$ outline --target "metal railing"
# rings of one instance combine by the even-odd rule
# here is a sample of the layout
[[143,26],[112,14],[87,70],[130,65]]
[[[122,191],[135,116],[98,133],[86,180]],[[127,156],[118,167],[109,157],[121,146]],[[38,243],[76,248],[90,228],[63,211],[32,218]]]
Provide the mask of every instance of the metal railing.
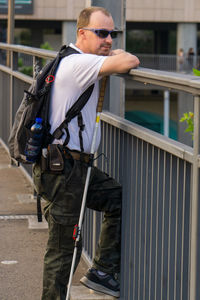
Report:
[[200,57],[195,55],[190,59],[188,61],[187,56],[182,57],[184,58],[183,59],[182,63],[179,63],[179,58],[177,55],[163,54],[136,54],[136,55],[140,60],[141,64],[141,68],[142,67],[159,70],[168,71],[179,72],[186,73],[190,73],[192,72],[192,68],[199,68],[200,66]]
[[[102,141],[99,153],[103,152],[109,158],[108,162],[102,158],[98,162],[98,167],[117,179],[123,187],[122,236],[121,271],[121,300],[200,300],[200,288],[198,283],[200,279],[199,265],[200,259],[200,220],[198,216],[200,212],[199,203],[199,173],[200,161],[199,150],[200,78],[180,74],[144,69],[130,70],[129,78],[147,84],[153,84],[170,89],[187,92],[194,95],[194,144],[192,148],[116,116],[108,112],[102,113]],[[11,52],[12,62],[11,68],[0,65],[0,138],[6,143],[16,110],[22,98],[23,86],[31,83],[33,79],[20,73],[14,68],[17,58],[16,52],[22,52],[33,56],[33,62],[39,57],[51,59],[56,55],[52,52],[25,47],[6,45],[0,43],[0,49],[6,49]],[[84,244],[84,255],[90,260],[94,253],[102,216],[88,210],[85,218],[83,238]]]
[[[186,54],[183,58],[183,59],[182,63],[179,63],[179,58],[177,55],[167,54],[143,54],[139,53],[137,54],[133,53],[140,59],[140,66],[146,68],[148,68],[157,70],[170,71],[175,72],[186,73],[187,74],[192,72],[192,68],[198,68],[199,70],[200,64],[200,56],[194,55],[192,58],[188,59]],[[22,51],[19,55],[20,60],[21,58],[21,63],[25,66],[32,66],[32,57],[28,55],[24,52],[22,54]],[[0,55],[0,63],[4,65],[6,65],[6,54],[4,50]]]

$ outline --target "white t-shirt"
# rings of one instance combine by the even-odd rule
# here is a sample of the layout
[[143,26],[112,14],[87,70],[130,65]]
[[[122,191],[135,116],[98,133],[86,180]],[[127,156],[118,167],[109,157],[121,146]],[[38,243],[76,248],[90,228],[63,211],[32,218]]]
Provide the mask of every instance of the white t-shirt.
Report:
[[[89,154],[90,152],[96,116],[96,109],[99,93],[99,80],[98,75],[101,67],[106,57],[90,54],[86,54],[72,44],[69,45],[80,52],[80,54],[73,54],[62,59],[60,63],[56,74],[54,83],[52,88],[50,106],[50,115],[51,133],[53,133],[58,126],[62,123],[65,118],[66,113],[79,97],[90,85],[95,84],[93,91],[88,101],[82,110],[83,124],[86,124],[83,133],[82,131],[84,152]],[[80,150],[79,129],[76,116],[68,125],[70,136],[70,140],[67,147],[73,150]],[[97,150],[100,142],[100,129],[99,127],[96,140],[96,147],[95,151]],[[66,137],[66,133],[60,140],[54,140],[54,143],[64,144],[63,143]]]

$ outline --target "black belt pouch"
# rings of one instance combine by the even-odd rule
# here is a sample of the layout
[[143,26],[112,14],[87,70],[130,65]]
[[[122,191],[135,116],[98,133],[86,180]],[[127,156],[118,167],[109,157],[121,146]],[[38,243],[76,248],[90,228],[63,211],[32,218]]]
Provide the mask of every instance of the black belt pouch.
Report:
[[62,150],[60,149],[60,145],[54,144],[49,144],[47,150],[46,157],[42,156],[41,163],[41,167],[43,172],[48,171],[58,173],[62,173],[64,169],[64,161],[62,153]]

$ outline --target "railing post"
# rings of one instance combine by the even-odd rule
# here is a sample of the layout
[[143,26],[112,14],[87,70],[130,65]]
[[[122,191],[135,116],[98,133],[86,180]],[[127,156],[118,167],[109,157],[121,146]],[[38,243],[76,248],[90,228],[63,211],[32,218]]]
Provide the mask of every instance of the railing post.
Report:
[[[11,71],[10,77],[10,98],[9,119],[9,131],[10,133],[13,125],[14,112],[13,110],[14,104],[14,78]],[[10,52],[10,68],[12,72],[18,69],[18,53],[11,51]],[[15,161],[11,158],[10,165],[14,167],[17,166],[19,166],[19,162]]]
[[200,97],[195,95],[194,100],[194,141],[193,156],[192,179],[192,192],[191,203],[190,226],[191,224],[190,231],[190,270],[189,274],[190,278],[189,295],[190,295],[189,300],[198,300],[197,297],[197,264],[198,232],[198,217],[199,211],[198,202],[199,194],[198,196],[199,186],[198,187],[199,179],[199,169],[198,165],[199,143],[199,130],[200,120],[199,122],[200,114]]
[[[35,189],[35,187],[33,187],[33,196],[37,201],[37,216],[38,222],[43,222],[42,215],[41,201],[41,197],[37,192]],[[36,79],[36,77],[42,68],[42,59],[35,56],[33,56],[33,79]],[[32,171],[33,173],[33,168],[32,167]],[[33,178],[33,174],[32,173],[32,176]]]
[[[14,92],[14,78],[12,74],[10,76],[10,130],[11,130],[13,122],[14,115],[13,114]],[[10,59],[11,59],[10,63],[10,67],[12,71],[14,71],[18,69],[18,53],[11,51],[10,54]]]
[[96,241],[97,231],[96,233],[97,229],[97,225],[96,227],[97,223],[97,213],[94,209],[93,214],[93,228],[92,243],[92,258],[94,258],[96,253]]
[[[9,115],[10,125],[9,123],[10,130],[10,132],[12,127],[13,111],[13,97],[14,93],[13,92],[13,77],[12,72],[9,77],[10,78],[9,87],[10,91],[9,89],[10,97],[10,117]],[[13,71],[14,66],[13,59],[14,59],[13,54],[14,54],[12,50],[10,53],[9,59],[12,61],[9,62],[9,66],[12,71]]]
[[[94,209],[93,211],[93,227],[92,242],[92,260],[95,256],[96,252],[96,248],[97,232],[97,213]],[[98,167],[97,160],[94,161],[94,166],[97,167]],[[96,154],[97,156],[97,153]]]
[[[14,42],[14,30],[15,24],[14,20],[15,12],[15,1],[13,0],[8,0],[8,17],[7,34],[7,43],[9,44],[13,44]],[[11,62],[10,61],[10,51],[7,51],[7,66],[9,67]]]
[[38,57],[34,56],[33,57],[33,78],[34,80],[42,68],[42,59]]
[[170,117],[170,94],[169,90],[165,90],[164,93],[164,135],[168,137],[169,137],[169,127],[170,121],[169,123]]

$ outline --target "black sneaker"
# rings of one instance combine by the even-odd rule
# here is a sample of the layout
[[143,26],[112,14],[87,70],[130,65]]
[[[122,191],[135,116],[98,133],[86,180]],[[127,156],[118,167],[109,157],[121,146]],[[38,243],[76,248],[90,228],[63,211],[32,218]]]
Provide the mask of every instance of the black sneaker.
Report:
[[89,269],[85,276],[82,278],[81,278],[80,282],[87,287],[98,292],[102,292],[102,293],[110,295],[118,298],[120,295],[120,286],[119,284],[112,275],[108,274],[103,275],[99,275],[97,270],[93,268],[92,268],[90,269]]

